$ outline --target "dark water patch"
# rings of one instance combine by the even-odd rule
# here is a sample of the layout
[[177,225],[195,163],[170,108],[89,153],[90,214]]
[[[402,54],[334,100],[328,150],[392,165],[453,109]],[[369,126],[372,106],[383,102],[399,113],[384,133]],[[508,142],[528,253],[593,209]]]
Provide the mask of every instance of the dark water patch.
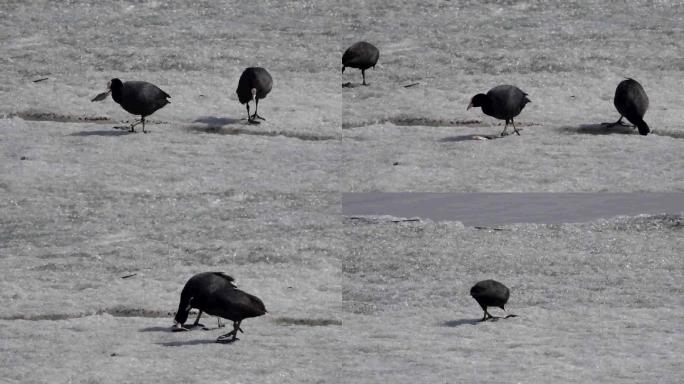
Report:
[[[579,134],[607,135],[614,134],[639,135],[638,131],[635,126],[624,124],[618,125],[614,125],[611,123],[598,123],[594,124],[584,124],[577,126],[563,126],[556,129],[562,133]],[[684,130],[660,129],[656,127],[650,127],[651,129],[650,135],[669,137],[680,139],[684,139]]]
[[559,131],[565,133],[588,134],[599,135],[622,134],[638,134],[636,127],[623,125],[617,125],[613,126],[609,123],[600,123],[596,124],[585,124],[577,126],[565,126],[558,128]]
[[471,126],[483,126],[481,120],[471,119],[460,120],[458,119],[446,119],[423,117],[410,116],[400,115],[400,116],[363,121],[358,121],[342,122],[342,129],[350,129],[389,123],[399,126],[415,126],[438,127]]
[[146,308],[134,308],[122,306],[117,306],[106,309],[87,312],[61,313],[35,314],[21,314],[6,316],[0,316],[0,320],[19,320],[40,321],[45,320],[54,321],[83,318],[90,316],[106,314],[116,317],[132,317],[155,318],[166,318],[173,317],[176,313],[171,311],[144,309]]
[[373,304],[358,301],[344,300],[343,301],[344,312],[349,312],[355,314],[364,315],[368,315],[376,313],[379,311],[377,306]]
[[156,344],[159,345],[170,347],[177,347],[195,345],[217,344],[216,340],[214,339],[198,339],[200,340],[178,341],[174,341],[158,343]]
[[82,116],[57,113],[33,110],[28,110],[10,114],[9,117],[18,117],[24,120],[31,121],[42,121],[68,123],[81,123],[85,122],[96,123],[114,123],[109,117],[101,116]]
[[342,215],[355,217],[370,216],[416,217],[438,221],[459,221],[468,226],[492,227],[514,223],[558,224],[588,222],[600,219],[610,219],[620,216],[655,215],[669,214],[680,215],[684,210],[684,193],[640,192],[636,193],[449,193],[342,193]]
[[85,137],[94,136],[111,137],[124,136],[137,133],[138,132],[131,132],[127,130],[119,129],[118,127],[114,127],[112,130],[108,130],[86,131],[82,131],[70,134],[69,136],[76,136]]
[[256,130],[240,127],[227,127],[216,125],[192,125],[185,128],[191,131],[211,134],[228,135],[247,135],[273,137],[278,136],[297,139],[305,141],[318,141],[339,140],[340,136],[324,135],[319,135],[307,133],[302,133],[282,131],[276,131]]
[[275,323],[281,325],[311,326],[323,326],[342,325],[342,321],[335,319],[319,319],[301,318],[279,317],[274,320]]
[[[493,120],[484,122],[478,119],[457,119],[435,118],[416,116],[399,115],[399,116],[362,121],[348,121],[342,123],[342,129],[348,129],[359,128],[368,126],[385,124],[390,123],[399,126],[438,127],[490,127],[503,126],[503,123],[495,124]],[[516,127],[529,126],[537,126],[541,124],[533,122],[516,122]]]
[[[447,143],[452,142],[475,141],[486,141],[498,139],[506,137],[517,136],[516,134],[511,135],[511,134],[504,136],[499,135],[501,134],[469,134],[463,135],[451,136],[440,139],[439,142]],[[519,131],[523,131],[520,127]]]
[[442,323],[442,326],[449,327],[456,327],[464,325],[474,325],[478,324],[481,320],[482,319],[460,319],[458,320],[452,320]]

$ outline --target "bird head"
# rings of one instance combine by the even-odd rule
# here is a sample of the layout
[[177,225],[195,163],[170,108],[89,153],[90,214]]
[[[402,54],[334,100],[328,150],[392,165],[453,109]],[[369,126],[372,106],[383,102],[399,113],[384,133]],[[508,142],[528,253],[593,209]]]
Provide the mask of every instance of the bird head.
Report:
[[174,319],[176,323],[175,327],[176,326],[182,326],[187,320],[190,311],[192,307],[192,301],[193,297],[189,297],[191,298],[185,302],[182,301],[176,314]]
[[122,82],[118,79],[113,79],[108,82],[106,91],[99,94],[92,99],[90,100],[93,102],[97,101],[101,101],[105,99],[112,93],[112,89],[115,88],[120,89],[118,88],[122,87]]
[[468,110],[473,107],[480,107],[484,105],[488,102],[488,97],[484,94],[478,94],[474,96],[473,97],[470,103],[467,108],[467,110]]

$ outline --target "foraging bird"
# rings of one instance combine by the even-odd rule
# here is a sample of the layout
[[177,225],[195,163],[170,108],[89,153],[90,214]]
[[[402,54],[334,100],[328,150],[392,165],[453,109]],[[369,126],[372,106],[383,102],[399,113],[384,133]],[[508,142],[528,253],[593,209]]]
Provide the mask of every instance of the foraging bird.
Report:
[[[248,122],[251,124],[260,124],[255,119],[257,118],[262,120],[266,120],[257,114],[258,104],[259,99],[266,98],[267,94],[271,91],[273,83],[271,75],[269,73],[266,69],[259,67],[250,67],[244,70],[240,78],[236,92],[239,100],[241,104],[245,104],[248,112]],[[249,101],[253,100],[255,101],[255,110],[254,115],[250,115]]]
[[527,98],[527,94],[515,86],[509,85],[499,85],[488,91],[487,94],[477,94],[472,98],[467,110],[473,107],[481,107],[484,114],[506,121],[504,129],[501,133],[501,137],[506,135],[507,126],[510,121],[516,134],[520,135],[515,126],[513,118],[520,114],[525,105],[531,101]]
[[650,131],[649,127],[643,119],[649,105],[649,100],[641,84],[630,78],[628,78],[620,83],[616,89],[614,100],[614,104],[621,116],[617,122],[610,125],[622,125],[622,118],[624,117],[638,128],[640,135],[647,135]]
[[344,53],[342,59],[343,68],[342,69],[342,73],[344,73],[345,68],[348,67],[361,69],[363,80],[362,85],[368,85],[365,80],[365,70],[372,67],[374,68],[379,58],[379,51],[376,47],[369,43],[364,41],[360,41],[349,47]]
[[119,78],[114,78],[108,84],[108,90],[96,96],[90,101],[99,101],[103,100],[111,93],[112,97],[123,109],[132,114],[141,116],[141,120],[130,125],[130,132],[135,132],[134,126],[142,123],[143,129],[143,133],[146,133],[145,128],[145,117],[150,115],[159,109],[170,103],[168,94],[153,84],[143,81],[128,81],[124,83]]
[[487,307],[499,307],[505,310],[504,306],[507,302],[509,298],[509,289],[501,283],[494,280],[485,280],[477,283],[471,288],[470,293],[473,298],[477,301],[484,311],[484,318],[480,321],[484,321],[490,318],[496,318],[487,312]]
[[203,272],[195,275],[189,279],[183,288],[177,313],[175,319],[174,330],[188,330],[182,326],[187,319],[191,308],[196,308],[200,311],[194,324],[199,325],[199,319],[203,312],[233,321],[233,330],[219,337],[216,342],[230,343],[238,340],[237,331],[244,332],[240,327],[241,322],[246,318],[262,316],[267,312],[263,303],[259,298],[237,289],[233,278],[221,272]]

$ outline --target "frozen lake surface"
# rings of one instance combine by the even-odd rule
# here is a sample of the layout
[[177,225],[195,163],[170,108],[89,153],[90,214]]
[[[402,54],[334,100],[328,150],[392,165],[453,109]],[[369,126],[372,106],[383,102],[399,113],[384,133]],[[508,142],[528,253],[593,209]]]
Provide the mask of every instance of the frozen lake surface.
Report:
[[[356,220],[342,217],[341,192],[684,192],[682,73],[684,69],[684,5],[678,2],[512,1],[296,1],[120,1],[81,1],[4,1],[0,3],[0,298],[0,381],[12,383],[227,382],[231,383],[526,382],[679,383],[684,345],[682,216],[675,213],[601,219],[579,224],[509,224],[495,230],[477,230],[459,222]],[[244,322],[240,342],[228,346],[213,343],[224,330],[169,332],[182,285],[193,274],[214,269],[234,276],[239,287],[262,298],[270,313]],[[115,129],[135,119],[112,101],[89,102],[113,78],[150,81],[171,95],[171,104],[149,117],[146,136]],[[532,101],[515,121],[523,135],[487,140],[500,132],[502,124],[476,110],[465,111],[471,97],[503,82],[520,86]],[[642,138],[627,126],[609,129],[599,123],[618,120],[611,97],[625,75],[641,81],[652,103],[645,117],[654,134]],[[274,78],[274,89],[258,106],[266,121],[255,127],[241,120],[247,113],[234,94],[240,73],[247,66],[264,66]],[[518,318],[477,324],[481,311],[467,290],[483,278],[494,278],[511,287],[510,311]],[[362,38],[380,48],[380,62],[366,74],[371,86],[342,88],[341,83],[361,81],[359,70],[340,71],[342,50]]]
[[346,193],[342,195],[342,214],[346,216],[392,216],[400,218],[418,218],[439,221],[458,221],[467,226],[492,226],[505,224],[522,223],[554,224],[588,222],[604,218],[612,218],[618,216],[634,216],[644,214],[684,214],[684,193],[373,193],[369,193]]

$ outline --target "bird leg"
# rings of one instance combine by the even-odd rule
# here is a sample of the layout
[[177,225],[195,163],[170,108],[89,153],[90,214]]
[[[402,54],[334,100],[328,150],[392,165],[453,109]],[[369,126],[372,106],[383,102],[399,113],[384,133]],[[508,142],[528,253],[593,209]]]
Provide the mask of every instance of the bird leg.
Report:
[[244,333],[244,332],[240,327],[240,325],[241,321],[235,321],[233,325],[234,329],[230,332],[226,334],[222,335],[217,338],[217,342],[220,343],[231,343],[237,340],[239,340],[237,337],[237,332],[239,331]]
[[219,317],[217,317],[217,328],[221,328],[225,327],[225,323],[224,325],[221,321],[221,318]]
[[248,102],[245,104],[247,109],[248,117],[247,119],[249,124],[260,124],[260,122],[254,120],[250,114],[250,111],[249,102]]
[[258,106],[258,98],[256,98],[255,101],[255,112],[251,117],[252,120],[257,119],[257,118],[265,121],[266,119],[262,117],[257,114]]
[[143,123],[143,128],[144,126],[144,118],[141,119],[141,120],[134,123],[130,125],[129,133],[130,132],[136,132],[134,128],[137,125],[141,123]]
[[365,71],[366,70],[362,69],[362,76],[363,80],[362,85],[366,86],[370,84],[368,84],[366,83],[365,78]]
[[482,319],[479,321],[483,322],[487,320],[488,318],[492,317],[486,310],[485,308],[484,313],[484,315]]
[[[500,136],[503,137],[507,135],[507,129],[508,119],[506,119],[505,124],[504,130],[501,132]],[[486,313],[486,310],[485,311]]]
[[516,127],[515,126],[513,118],[511,118],[511,122],[513,126],[513,128],[516,134],[519,136],[520,134]]
[[148,133],[145,130],[145,121],[144,116],[141,117],[142,127],[142,132],[144,133]]

